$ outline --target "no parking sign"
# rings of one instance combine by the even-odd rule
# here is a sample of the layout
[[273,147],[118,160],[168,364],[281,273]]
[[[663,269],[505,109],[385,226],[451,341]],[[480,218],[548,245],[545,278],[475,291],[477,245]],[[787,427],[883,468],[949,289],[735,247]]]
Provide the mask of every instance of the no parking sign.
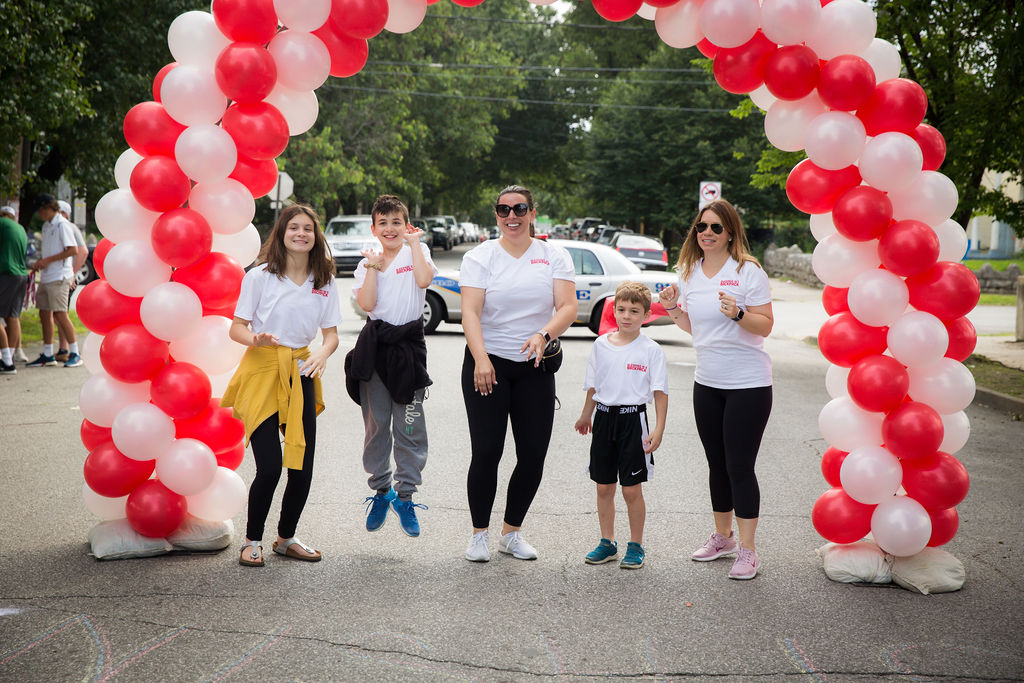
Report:
[[708,204],[720,198],[722,190],[721,182],[717,181],[701,181],[699,189],[699,209],[703,209]]

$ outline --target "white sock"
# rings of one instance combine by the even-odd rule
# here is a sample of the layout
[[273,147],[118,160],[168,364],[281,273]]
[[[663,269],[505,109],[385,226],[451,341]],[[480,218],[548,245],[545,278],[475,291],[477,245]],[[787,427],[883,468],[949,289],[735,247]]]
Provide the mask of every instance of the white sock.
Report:
[[43,354],[47,356],[53,356],[53,346],[55,346],[51,343],[49,344],[44,344]]
[[2,360],[4,364],[9,365],[13,364],[13,351],[11,347],[7,347],[0,350],[0,354],[2,354]]
[[76,354],[80,353],[79,352],[78,346],[77,342],[71,342],[69,345],[69,353]]

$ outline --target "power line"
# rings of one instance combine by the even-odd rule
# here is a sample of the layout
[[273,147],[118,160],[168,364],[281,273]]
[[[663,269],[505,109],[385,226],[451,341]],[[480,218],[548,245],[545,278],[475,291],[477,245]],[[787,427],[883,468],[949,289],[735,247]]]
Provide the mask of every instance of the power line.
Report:
[[640,26],[624,25],[616,23],[602,24],[587,24],[552,22],[548,22],[537,20],[524,20],[463,15],[446,15],[427,13],[425,17],[449,20],[471,21],[543,26],[549,28],[560,28],[564,27],[600,30],[620,30],[649,32],[655,30],[648,26]]
[[498,64],[463,64],[373,60],[369,60],[365,63],[370,65],[426,67],[436,69],[467,69],[471,68],[486,69],[521,70],[544,70],[574,72],[605,72],[628,73],[635,72],[658,73],[707,73],[704,69],[694,68],[665,68],[631,67],[618,68],[612,67],[573,67],[561,66]]
[[[574,78],[557,76],[553,78],[536,76],[520,76],[521,80],[558,83],[611,84],[619,81],[612,79],[602,79]],[[629,79],[628,84],[677,85],[704,85],[709,86],[716,85],[714,81],[709,80],[701,81],[659,80]],[[422,72],[396,71],[381,71],[365,69],[358,74],[419,77],[429,77],[441,75]],[[456,72],[447,75],[459,78],[467,78],[485,80],[506,80],[509,76],[461,73]]]

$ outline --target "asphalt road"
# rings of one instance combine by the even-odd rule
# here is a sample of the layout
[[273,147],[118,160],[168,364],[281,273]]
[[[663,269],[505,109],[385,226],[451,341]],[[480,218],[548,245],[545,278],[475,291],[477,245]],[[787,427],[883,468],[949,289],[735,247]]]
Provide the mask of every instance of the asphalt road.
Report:
[[[80,499],[84,451],[79,441],[77,397],[86,369],[44,368],[1,377],[3,447],[0,451],[0,681],[424,680],[578,681],[604,678],[857,681],[866,680],[1019,680],[1024,678],[1024,580],[1016,563],[1022,560],[1022,424],[981,406],[971,406],[972,439],[959,454],[972,476],[972,490],[960,507],[961,532],[946,548],[966,564],[967,582],[960,592],[925,597],[895,587],[862,587],[828,581],[814,550],[823,543],[810,524],[810,508],[826,486],[817,465],[825,446],[816,428],[817,413],[828,399],[823,380],[827,364],[814,347],[783,335],[768,340],[775,371],[775,405],[758,463],[763,502],[758,541],[763,570],[753,582],[727,580],[729,560],[700,564],[687,558],[712,530],[704,461],[690,406],[694,353],[685,336],[669,328],[649,328],[669,357],[670,401],[668,423],[654,481],[645,486],[648,509],[646,567],[636,572],[582,563],[599,536],[592,484],[584,473],[589,442],[571,429],[584,399],[580,385],[593,336],[584,328],[569,331],[557,387],[560,400],[544,481],[523,530],[541,557],[531,563],[496,554],[488,565],[468,563],[462,556],[471,531],[465,492],[469,437],[458,380],[464,344],[459,327],[445,325],[428,341],[429,368],[435,382],[426,405],[431,447],[420,495],[423,535],[406,538],[393,518],[375,535],[365,532],[363,498],[369,494],[360,462],[362,427],[359,412],[343,390],[342,360],[360,325],[345,307],[341,349],[332,359],[326,384],[327,411],[320,417],[316,477],[298,534],[324,551],[325,560],[313,566],[269,554],[265,569],[246,569],[236,563],[244,516],[235,517],[238,541],[224,552],[102,562],[89,557],[86,535],[93,522]],[[499,481],[503,491],[514,460],[510,438]],[[250,482],[254,467],[248,458],[238,470]],[[620,535],[625,535],[625,507],[619,502]],[[503,502],[499,495],[493,522],[499,525]]]

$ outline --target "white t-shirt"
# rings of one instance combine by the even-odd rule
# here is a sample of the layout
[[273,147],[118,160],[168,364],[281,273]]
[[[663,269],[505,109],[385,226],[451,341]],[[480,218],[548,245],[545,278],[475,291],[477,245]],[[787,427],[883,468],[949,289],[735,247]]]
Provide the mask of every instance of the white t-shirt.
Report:
[[595,340],[588,360],[583,390],[595,389],[594,400],[605,405],[614,406],[646,404],[654,400],[653,391],[668,392],[666,358],[664,352],[656,342],[642,334],[627,345],[619,346],[612,344],[609,339],[609,332]]
[[519,351],[529,337],[542,329],[551,319],[554,312],[554,279],[575,282],[575,272],[571,257],[565,249],[534,238],[527,250],[520,258],[513,257],[500,244],[500,240],[489,240],[470,250],[463,258],[459,280],[459,286],[485,289],[485,296],[481,319],[484,344],[487,353],[516,362],[528,361],[527,355]]
[[764,349],[764,337],[746,331],[736,322],[722,314],[718,294],[721,290],[735,298],[740,309],[771,303],[771,296],[768,276],[762,268],[750,261],[738,270],[736,260],[730,257],[717,274],[710,278],[704,275],[701,262],[697,263],[687,281],[679,280],[680,297],[679,304],[689,316],[696,355],[695,381],[706,386],[723,389],[754,388],[772,385],[771,359]]
[[301,348],[309,344],[321,329],[335,327],[341,323],[340,305],[337,288],[333,279],[322,289],[314,289],[312,274],[301,287],[288,278],[275,275],[266,271],[266,263],[249,270],[244,277],[234,316],[250,321],[253,333],[268,332],[278,337],[279,344],[291,348]]
[[[49,221],[43,224],[41,240],[41,258],[46,258],[60,253],[68,247],[76,247],[77,243],[71,224],[58,213]],[[46,283],[70,279],[74,276],[73,263],[73,256],[50,263],[39,272],[39,283]]]
[[[418,286],[415,279],[412,252],[409,244],[403,244],[400,250],[386,270],[380,271],[377,276],[377,296],[374,308],[368,313],[368,317],[375,320],[382,320],[393,325],[402,325],[422,317],[425,303],[426,290]],[[365,282],[367,273],[366,266],[368,261],[364,258],[359,263],[354,272],[355,282],[351,291],[354,298]],[[439,272],[430,257],[430,251],[426,244],[420,242],[419,246],[434,275]]]

